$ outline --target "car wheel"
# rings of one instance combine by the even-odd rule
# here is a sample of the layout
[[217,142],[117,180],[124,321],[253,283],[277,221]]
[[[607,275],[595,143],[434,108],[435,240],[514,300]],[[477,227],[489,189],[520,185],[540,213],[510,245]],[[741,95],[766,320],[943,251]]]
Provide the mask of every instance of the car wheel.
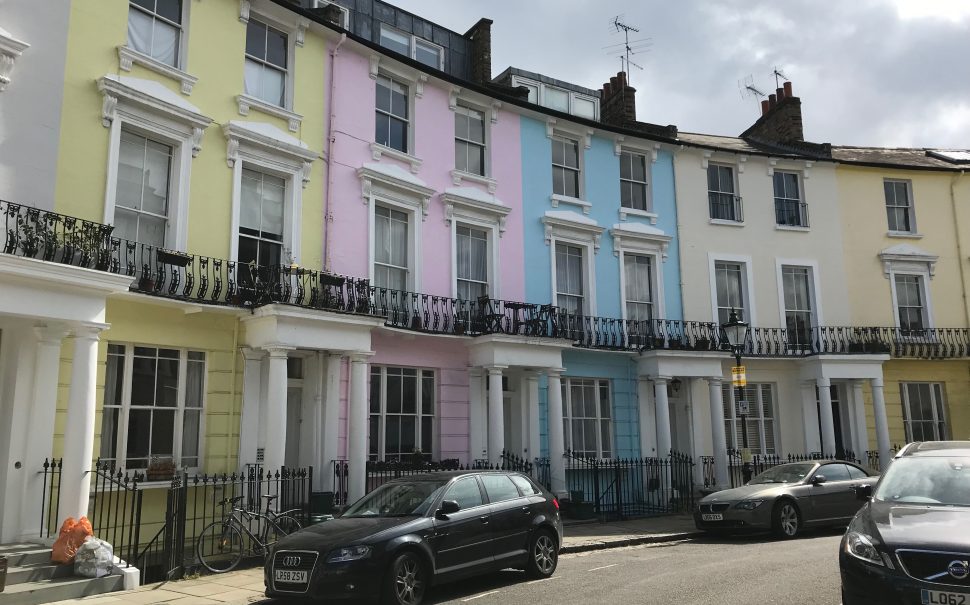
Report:
[[413,552],[404,552],[394,558],[389,568],[385,582],[383,603],[393,605],[418,605],[423,601],[428,582],[428,570],[425,561],[417,554]]
[[552,576],[556,569],[558,562],[558,546],[554,537],[548,530],[540,530],[535,532],[529,542],[528,559],[526,566],[526,573],[530,578],[543,579]]
[[783,500],[775,504],[772,515],[772,525],[773,533],[778,537],[784,539],[790,539],[796,537],[800,529],[800,514],[796,505],[791,500]]

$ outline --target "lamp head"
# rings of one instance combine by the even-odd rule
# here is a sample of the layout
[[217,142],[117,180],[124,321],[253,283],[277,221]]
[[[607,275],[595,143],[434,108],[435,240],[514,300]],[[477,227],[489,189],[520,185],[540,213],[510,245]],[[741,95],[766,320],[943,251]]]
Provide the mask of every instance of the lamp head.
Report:
[[748,324],[740,320],[736,310],[732,309],[727,323],[720,325],[724,331],[729,343],[732,348],[737,348],[743,345],[746,339],[748,328]]

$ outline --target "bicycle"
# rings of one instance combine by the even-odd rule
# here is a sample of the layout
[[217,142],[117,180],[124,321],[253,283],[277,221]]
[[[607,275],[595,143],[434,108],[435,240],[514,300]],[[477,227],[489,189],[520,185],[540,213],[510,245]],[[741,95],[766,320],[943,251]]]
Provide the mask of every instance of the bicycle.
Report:
[[[269,510],[269,505],[276,496],[263,495],[267,502],[267,513],[251,512],[235,505],[243,500],[243,496],[228,498],[221,502],[222,506],[232,506],[231,510],[222,520],[212,522],[203,529],[196,543],[196,554],[201,564],[211,573],[225,573],[235,568],[242,559],[244,548],[243,535],[248,536],[253,554],[262,555],[268,548],[282,537],[300,528],[299,522],[285,513],[278,514]],[[261,528],[255,534],[248,526],[253,519],[260,521]],[[248,522],[243,523],[242,518]]]

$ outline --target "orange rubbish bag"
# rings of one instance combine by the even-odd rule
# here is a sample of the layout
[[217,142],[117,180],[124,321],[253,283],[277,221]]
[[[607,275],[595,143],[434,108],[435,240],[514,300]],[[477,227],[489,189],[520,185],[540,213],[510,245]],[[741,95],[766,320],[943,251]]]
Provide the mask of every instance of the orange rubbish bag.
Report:
[[52,548],[51,562],[63,564],[72,563],[79,548],[88,536],[93,536],[93,529],[87,517],[82,516],[77,522],[73,517],[68,517],[62,525],[57,539]]

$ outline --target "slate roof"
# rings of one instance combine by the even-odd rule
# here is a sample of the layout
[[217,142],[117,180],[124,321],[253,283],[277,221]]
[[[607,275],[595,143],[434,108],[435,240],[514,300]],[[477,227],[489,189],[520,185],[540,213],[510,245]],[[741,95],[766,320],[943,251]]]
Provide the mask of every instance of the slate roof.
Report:
[[893,148],[832,146],[832,156],[835,161],[881,167],[896,167],[908,169],[947,170],[968,170],[968,165],[942,159],[929,154],[930,149],[922,148]]

